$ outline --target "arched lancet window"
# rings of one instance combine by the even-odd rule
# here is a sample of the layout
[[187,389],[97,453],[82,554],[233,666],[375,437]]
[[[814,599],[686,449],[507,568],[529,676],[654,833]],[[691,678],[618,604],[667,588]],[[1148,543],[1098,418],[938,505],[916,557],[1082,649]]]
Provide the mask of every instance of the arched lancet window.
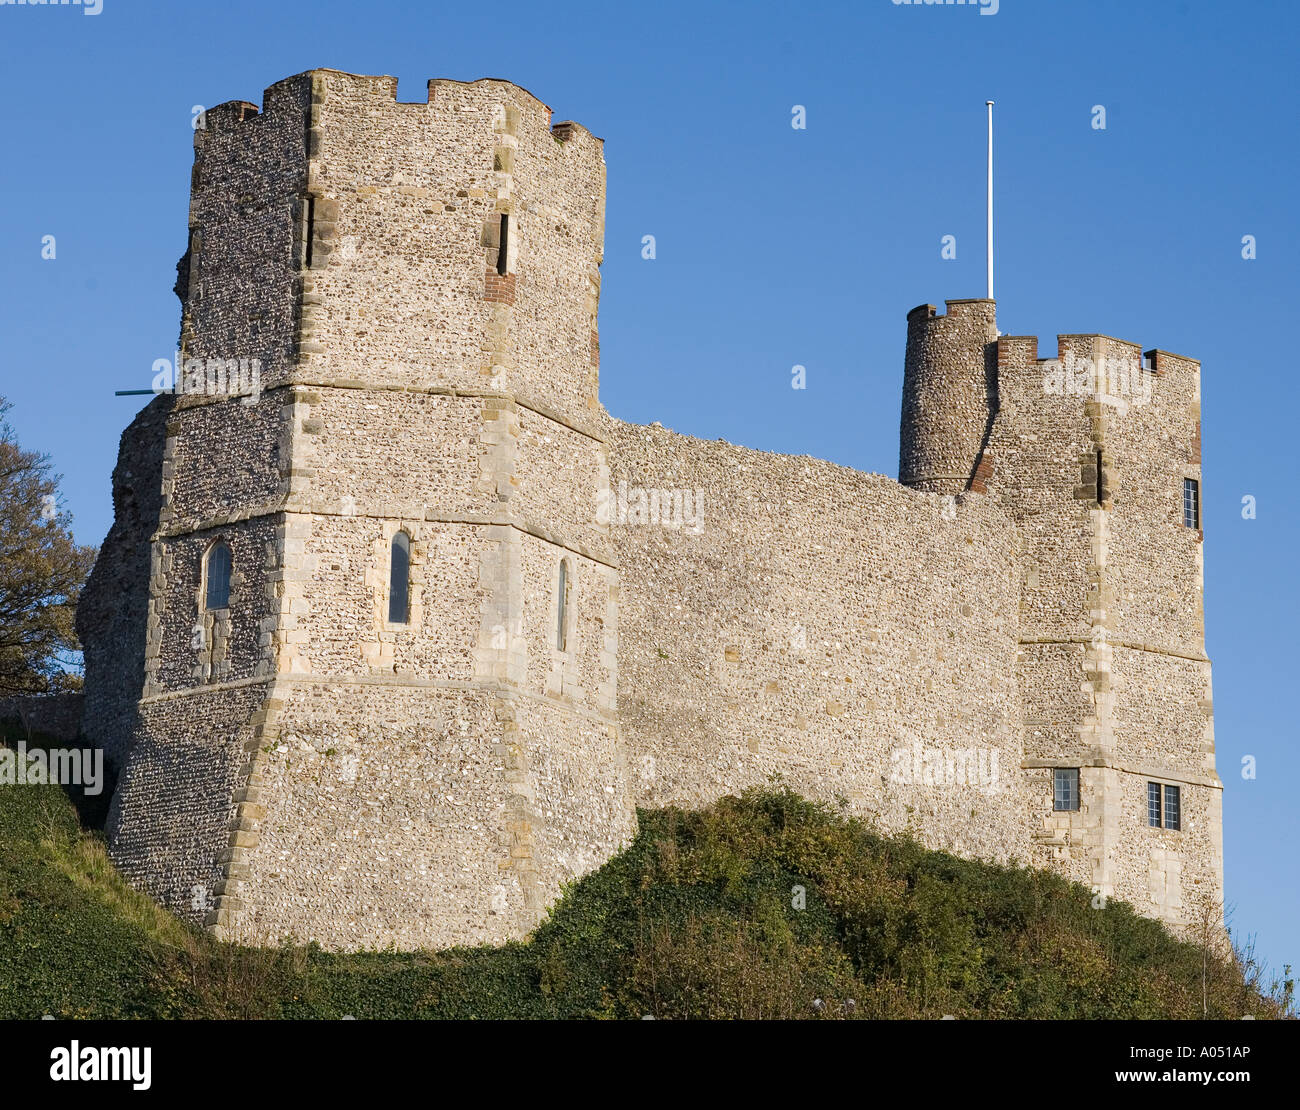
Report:
[[567,650],[567,624],[569,593],[569,568],[567,559],[562,559],[559,565],[557,596],[556,648],[561,651]]
[[400,531],[393,536],[391,548],[388,622],[395,624],[407,624],[409,617],[409,587],[410,541],[408,534]]
[[205,605],[206,610],[224,609],[229,607],[232,564],[232,555],[230,547],[223,539],[213,544],[209,549],[206,556],[205,578],[206,582]]

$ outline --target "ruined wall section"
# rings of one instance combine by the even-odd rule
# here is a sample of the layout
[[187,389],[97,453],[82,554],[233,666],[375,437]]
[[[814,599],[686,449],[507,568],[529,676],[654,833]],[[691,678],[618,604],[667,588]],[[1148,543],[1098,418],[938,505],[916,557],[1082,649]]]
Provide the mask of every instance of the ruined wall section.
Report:
[[[889,830],[913,824],[928,843],[984,858],[1008,858],[1028,850],[1031,819],[1021,793],[1019,703],[1015,668],[1020,580],[1018,531],[997,505],[982,497],[944,498],[817,460],[768,454],[639,426],[615,423],[612,482],[627,482],[632,504],[638,489],[701,490],[700,530],[616,521],[612,526],[620,562],[619,713],[632,759],[639,804],[702,806],[725,794],[779,780],[811,798],[846,798],[852,812],[874,816]],[[957,784],[954,764],[975,750],[974,783]]]
[[83,590],[76,614],[76,630],[84,651],[84,712],[81,731],[90,745],[104,749],[106,759],[118,770],[123,765],[135,726],[136,707],[145,683],[144,658],[149,618],[150,540],[158,522],[162,495],[162,469],[167,420],[175,400],[161,395],[142,409],[123,433],[112,477],[114,520]]

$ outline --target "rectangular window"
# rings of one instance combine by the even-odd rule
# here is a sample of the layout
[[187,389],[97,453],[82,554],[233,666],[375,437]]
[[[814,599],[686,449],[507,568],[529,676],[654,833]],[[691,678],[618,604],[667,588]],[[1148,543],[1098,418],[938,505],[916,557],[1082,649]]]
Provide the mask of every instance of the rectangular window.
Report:
[[1070,769],[1056,768],[1054,772],[1054,811],[1077,811],[1079,807],[1079,769]]
[[1183,522],[1186,527],[1200,529],[1199,512],[1199,484],[1197,480],[1185,477],[1183,488]]
[[1149,782],[1147,795],[1148,799],[1148,826],[1177,831],[1181,829],[1181,807],[1180,786]]
[[1164,825],[1165,829],[1180,830],[1180,787],[1171,785],[1164,785]]
[[390,556],[389,611],[388,620],[390,624],[406,624],[409,620],[410,564],[410,538],[404,531],[399,531],[393,537]]

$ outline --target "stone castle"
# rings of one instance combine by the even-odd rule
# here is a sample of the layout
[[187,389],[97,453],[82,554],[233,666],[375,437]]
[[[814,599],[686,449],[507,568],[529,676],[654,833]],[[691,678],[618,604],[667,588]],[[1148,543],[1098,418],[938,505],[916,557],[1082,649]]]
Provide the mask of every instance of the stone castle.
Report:
[[261,106],[235,101],[210,109],[196,134],[187,250],[177,270],[183,306],[179,379],[126,429],[113,479],[115,519],[77,615],[87,663],[84,734],[121,768],[108,826],[112,855],[130,880],[185,917],[245,943],[315,940],[329,949],[443,947],[526,936],[567,883],[600,865],[635,833],[637,806],[694,806],[774,780],[964,856],[1047,866],[1178,927],[1222,898],[1221,783],[1215,772],[1210,675],[1203,639],[1198,362],[1099,335],[1060,335],[1056,359],[1039,359],[1036,338],[999,335],[990,299],[921,306],[908,313],[899,480],[619,422],[599,404],[597,319],[606,177],[601,141],[508,81],[430,81],[427,103],[398,103],[395,79],[315,69],[269,87]]

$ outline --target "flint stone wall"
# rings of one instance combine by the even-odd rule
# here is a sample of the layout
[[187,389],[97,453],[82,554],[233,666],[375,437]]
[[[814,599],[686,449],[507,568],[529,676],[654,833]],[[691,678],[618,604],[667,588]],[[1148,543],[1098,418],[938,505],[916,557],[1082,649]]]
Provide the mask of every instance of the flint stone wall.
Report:
[[[638,804],[700,806],[725,794],[778,781],[809,797],[846,800],[851,812],[874,816],[887,829],[917,828],[930,844],[985,858],[1028,857],[1029,814],[1021,794],[1019,704],[1016,676],[1019,576],[1017,528],[988,498],[916,493],[891,480],[810,458],[783,456],[677,435],[661,428],[614,423],[610,482],[634,489],[698,489],[702,494],[699,531],[648,524],[611,525],[620,565],[619,714],[633,766]],[[943,774],[970,749],[977,749],[975,783],[926,783],[925,752],[938,752]]]

